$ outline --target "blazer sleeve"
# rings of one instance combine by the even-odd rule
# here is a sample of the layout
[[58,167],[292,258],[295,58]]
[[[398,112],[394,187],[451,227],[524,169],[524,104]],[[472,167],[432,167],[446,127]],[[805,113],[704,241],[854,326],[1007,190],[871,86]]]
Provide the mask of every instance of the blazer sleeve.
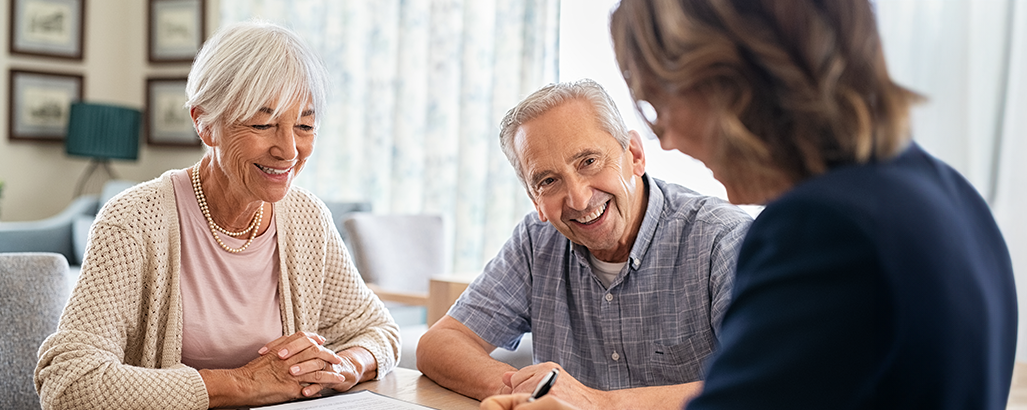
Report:
[[880,345],[879,327],[884,306],[874,299],[880,290],[879,268],[870,233],[841,210],[812,201],[767,208],[753,224],[740,252],[733,300],[724,317],[721,332],[721,347],[712,360],[703,393],[688,405],[689,410],[756,408],[769,409],[832,408],[852,397],[851,390],[859,389],[871,379],[874,352]]

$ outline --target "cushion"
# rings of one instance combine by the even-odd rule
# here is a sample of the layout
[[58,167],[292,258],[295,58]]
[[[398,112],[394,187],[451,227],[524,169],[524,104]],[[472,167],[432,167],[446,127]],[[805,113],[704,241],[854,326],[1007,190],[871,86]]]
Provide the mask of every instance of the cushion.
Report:
[[88,236],[91,225],[95,219],[93,216],[87,215],[79,215],[72,221],[72,242],[74,254],[74,260],[70,263],[76,265],[81,265],[84,259],[84,254],[87,242],[88,242]]

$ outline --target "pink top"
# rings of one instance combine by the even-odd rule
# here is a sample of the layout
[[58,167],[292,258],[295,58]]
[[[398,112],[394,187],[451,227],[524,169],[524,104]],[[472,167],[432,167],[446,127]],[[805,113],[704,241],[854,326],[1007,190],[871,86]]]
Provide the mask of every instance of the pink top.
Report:
[[[181,237],[181,284],[183,319],[182,364],[198,369],[224,369],[241,367],[259,356],[257,352],[264,344],[282,336],[283,330],[278,288],[280,272],[276,228],[273,216],[268,230],[256,238],[245,251],[233,254],[226,251],[216,242],[200,209],[191,184],[190,176],[191,168],[172,173]],[[240,239],[219,233],[222,242],[233,248],[240,248],[249,238]],[[270,204],[265,204],[265,218],[269,210]]]

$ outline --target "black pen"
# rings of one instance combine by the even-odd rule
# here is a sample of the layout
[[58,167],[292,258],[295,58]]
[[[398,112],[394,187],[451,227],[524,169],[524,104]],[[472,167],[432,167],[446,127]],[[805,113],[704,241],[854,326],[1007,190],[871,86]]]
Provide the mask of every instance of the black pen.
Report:
[[542,379],[530,397],[528,401],[532,402],[548,393],[556,381],[559,371],[558,369],[554,368]]

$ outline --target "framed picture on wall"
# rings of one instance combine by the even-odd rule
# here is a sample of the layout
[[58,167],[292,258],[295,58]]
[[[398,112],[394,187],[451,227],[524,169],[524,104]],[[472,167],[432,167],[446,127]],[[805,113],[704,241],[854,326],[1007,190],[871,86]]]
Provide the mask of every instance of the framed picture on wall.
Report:
[[205,0],[149,0],[148,7],[149,11],[148,48],[149,62],[191,62],[201,46],[204,39],[204,14]]
[[148,144],[160,146],[188,146],[193,147],[200,146],[200,141],[197,135],[188,111],[184,106],[186,99],[186,78],[148,78],[146,89],[146,127]]
[[11,0],[10,19],[10,53],[81,60],[83,55],[84,11],[84,0]]
[[66,134],[71,102],[83,99],[83,79],[82,75],[51,73],[11,69],[9,80],[9,139],[16,140],[63,141]]

